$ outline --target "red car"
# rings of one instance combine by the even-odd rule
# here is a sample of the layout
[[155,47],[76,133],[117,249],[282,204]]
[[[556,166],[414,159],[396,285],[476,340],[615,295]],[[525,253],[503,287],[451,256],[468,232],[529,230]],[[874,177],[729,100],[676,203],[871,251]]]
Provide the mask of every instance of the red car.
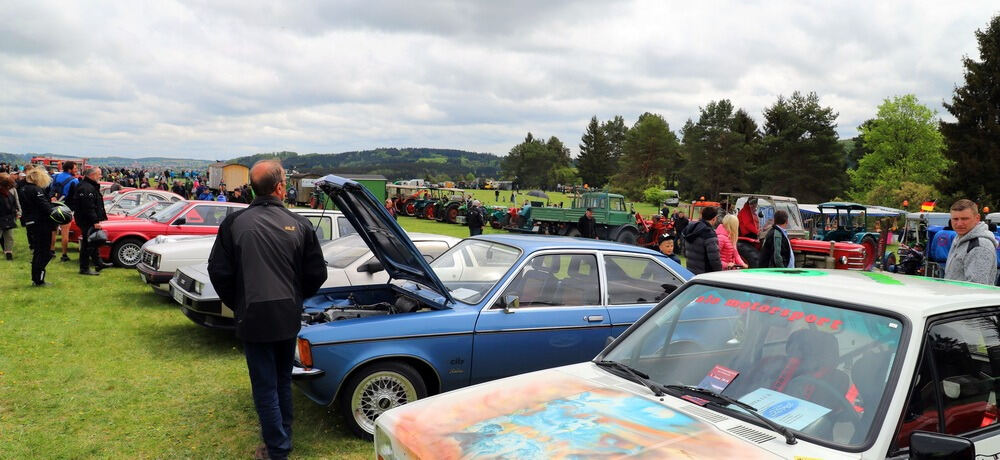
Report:
[[111,221],[102,223],[102,228],[108,234],[108,244],[100,248],[99,253],[102,259],[111,261],[121,267],[133,267],[140,262],[141,247],[145,242],[160,235],[215,235],[221,223],[228,214],[248,206],[247,204],[226,202],[192,201],[185,200],[177,202],[155,214],[151,219]]
[[[175,202],[163,201],[151,201],[137,206],[122,214],[107,214],[108,221],[149,219],[154,214],[173,204]],[[78,243],[81,235],[81,231],[74,218],[70,224],[70,237],[69,241]]]

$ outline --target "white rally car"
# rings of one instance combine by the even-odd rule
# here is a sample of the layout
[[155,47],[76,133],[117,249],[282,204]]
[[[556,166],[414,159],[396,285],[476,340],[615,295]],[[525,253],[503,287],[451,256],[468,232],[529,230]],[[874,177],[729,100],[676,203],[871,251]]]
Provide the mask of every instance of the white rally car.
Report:
[[[1000,289],[990,286],[901,275],[833,270],[757,269],[701,275],[686,283],[621,335],[592,361],[520,375],[444,393],[389,410],[376,419],[375,452],[377,459],[562,458],[851,458],[855,459],[910,458],[972,459],[997,458],[1000,451],[1000,414],[996,403],[1000,392]],[[713,322],[703,335],[676,338],[679,323]],[[387,401],[396,388],[387,375]],[[517,306],[509,312],[516,321]]]
[[[164,235],[148,241],[142,247],[139,262],[136,268],[144,282],[150,285],[156,293],[166,296],[170,294],[168,283],[178,269],[185,266],[206,263],[215,240],[215,236]],[[355,233],[354,229],[341,212],[319,209],[291,208],[290,210],[308,218],[313,225],[320,241],[330,240]]]
[[[235,327],[233,311],[220,300],[210,280],[207,263],[180,267],[169,282],[170,295],[181,307],[182,312],[195,323],[209,328],[230,329]],[[363,239],[358,234],[351,234],[338,239],[321,243],[324,258],[327,262],[327,279],[320,288],[385,284],[391,279]],[[433,234],[417,233],[407,233],[415,246],[426,259],[432,260],[459,242],[460,238]]]

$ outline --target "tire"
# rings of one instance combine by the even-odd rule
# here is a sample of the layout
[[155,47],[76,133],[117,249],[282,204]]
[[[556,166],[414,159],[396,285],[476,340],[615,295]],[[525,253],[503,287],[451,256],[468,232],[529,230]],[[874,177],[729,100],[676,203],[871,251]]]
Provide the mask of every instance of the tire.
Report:
[[576,227],[572,227],[566,232],[565,236],[572,237],[580,237],[581,233]]
[[371,441],[373,438],[375,418],[386,410],[426,397],[427,393],[425,384],[417,371],[409,364],[393,361],[386,361],[367,365],[353,374],[342,388],[338,407],[346,423],[357,437]]
[[630,228],[621,229],[615,239],[618,242],[631,245],[636,245],[638,236],[636,231]]
[[131,237],[129,238],[123,238],[114,243],[111,252],[112,262],[119,267],[130,268],[134,267],[140,262],[141,256],[141,246],[145,242],[138,238]]
[[866,235],[861,241],[860,244],[865,247],[865,251],[866,251],[863,265],[865,271],[871,271],[874,267],[878,256],[876,252],[878,245],[877,239],[870,235]]
[[445,222],[453,224],[457,223],[457,218],[459,214],[459,205],[452,205],[447,208],[445,212]]
[[415,203],[415,199],[407,199],[404,205],[405,215],[411,217],[415,216],[416,212]]

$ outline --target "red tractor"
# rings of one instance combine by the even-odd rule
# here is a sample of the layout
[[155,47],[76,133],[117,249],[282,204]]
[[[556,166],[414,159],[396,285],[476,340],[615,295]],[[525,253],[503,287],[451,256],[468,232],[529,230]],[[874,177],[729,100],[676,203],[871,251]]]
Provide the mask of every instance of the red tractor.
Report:
[[635,214],[637,228],[639,229],[639,233],[636,244],[640,246],[653,249],[657,249],[657,242],[659,237],[664,234],[673,232],[674,228],[673,221],[659,214],[655,214],[648,219],[644,219],[637,211]]

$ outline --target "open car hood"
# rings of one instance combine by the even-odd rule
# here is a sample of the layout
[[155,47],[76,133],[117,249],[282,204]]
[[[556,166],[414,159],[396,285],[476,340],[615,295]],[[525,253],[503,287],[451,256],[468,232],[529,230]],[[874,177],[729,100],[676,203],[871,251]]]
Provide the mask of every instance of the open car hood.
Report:
[[357,182],[334,175],[328,175],[316,181],[315,185],[330,196],[337,207],[351,223],[381,263],[391,278],[410,280],[431,288],[444,297],[446,302],[453,302],[448,291],[406,234],[384,207],[370,192]]

